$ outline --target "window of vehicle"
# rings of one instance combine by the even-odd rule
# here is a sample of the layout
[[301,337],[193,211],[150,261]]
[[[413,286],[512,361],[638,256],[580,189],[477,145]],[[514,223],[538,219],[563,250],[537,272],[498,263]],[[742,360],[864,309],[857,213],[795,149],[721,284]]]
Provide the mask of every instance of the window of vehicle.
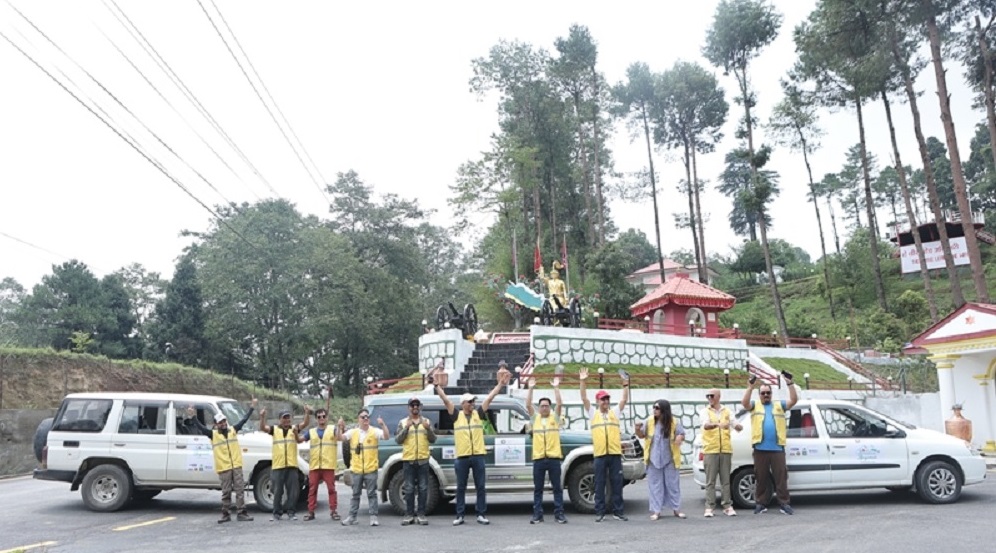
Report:
[[491,409],[490,413],[495,424],[496,431],[500,434],[514,434],[525,433],[526,428],[530,421],[526,412],[511,408],[503,407],[504,408]]
[[[193,407],[195,412],[195,417],[208,428],[212,428],[214,423],[213,416],[218,411],[211,405],[207,403],[191,405],[174,402],[174,408],[176,412],[176,428],[177,434],[186,435],[199,435],[198,430],[194,427],[184,424],[188,407]],[[231,421],[232,425],[239,420]]]
[[118,433],[143,434],[166,434],[167,402],[153,402],[125,401],[122,416],[118,428]]
[[[246,414],[246,410],[240,403],[229,401],[225,402],[220,402],[219,407],[221,411],[226,417],[230,424],[234,425],[243,419]],[[243,431],[252,431],[256,430],[256,426],[254,422],[249,419],[242,428]]]
[[[375,425],[377,418],[383,419],[389,430],[391,437],[395,435],[398,423],[404,418],[409,416],[407,404],[402,405],[382,405],[370,407],[371,425]],[[422,412],[422,415],[436,422],[431,415],[431,411]],[[347,425],[351,422],[355,423],[355,418],[354,421],[347,421]]]
[[823,418],[826,423],[827,429],[831,438],[872,437],[885,436],[888,431],[888,425],[886,421],[870,413],[844,406],[830,408],[822,407],[820,411]]
[[112,400],[102,399],[69,399],[64,402],[51,429],[55,431],[101,432],[105,425],[113,404]]
[[788,414],[787,435],[788,438],[818,438],[818,434],[813,415],[808,406],[804,407],[798,407],[790,410]]

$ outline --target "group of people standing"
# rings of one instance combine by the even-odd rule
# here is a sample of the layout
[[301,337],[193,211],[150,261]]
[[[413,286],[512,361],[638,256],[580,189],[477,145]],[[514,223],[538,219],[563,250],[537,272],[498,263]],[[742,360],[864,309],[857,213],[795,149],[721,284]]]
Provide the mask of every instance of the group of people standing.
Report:
[[[303,520],[315,520],[318,486],[326,484],[331,519],[340,520],[335,482],[339,442],[349,443],[352,492],[349,513],[342,525],[357,525],[361,493],[366,489],[370,526],[378,526],[377,476],[379,468],[378,443],[391,437],[384,420],[377,418],[378,429],[371,428],[369,410],[359,410],[356,427],[347,431],[342,417],[335,426],[328,425],[328,408],[315,410],[316,426],[307,430],[313,409],[306,405],[304,421],[294,425],[289,411],[281,411],[277,426],[267,425],[265,408],[260,411],[260,429],[274,437],[270,478],[273,491],[272,521],[296,520],[298,443],[309,441],[308,512]],[[791,379],[786,379],[790,399],[773,402],[771,386],[751,380],[741,400],[742,407],[751,412],[751,438],[756,478],[754,514],[765,513],[773,485],[781,513],[794,514],[789,502],[785,456],[786,426],[785,413],[799,400]],[[594,406],[587,397],[588,368],[579,371],[579,390],[592,435],[595,497],[595,523],[604,521],[609,510],[616,521],[628,521],[623,504],[622,413],[627,403],[630,382],[627,375],[622,376],[623,395],[614,407],[606,390],[597,391]],[[471,471],[474,479],[476,523],[488,526],[485,466],[486,452],[484,436],[490,424],[487,411],[492,401],[511,380],[511,373],[503,367],[491,392],[477,408],[475,394],[463,393],[458,410],[438,381],[433,388],[452,418],[457,486],[454,526],[464,525],[467,487]],[[655,400],[651,417],[635,423],[636,437],[643,439],[651,520],[658,520],[667,509],[678,519],[688,518],[682,510],[680,486],[681,448],[687,433],[666,399]],[[563,457],[560,440],[562,403],[559,374],[551,381],[555,398],[542,397],[533,405],[534,377],[528,380],[527,410],[531,418],[534,497],[531,524],[544,523],[543,495],[547,478],[552,486],[555,522],[566,524],[561,477]],[[427,506],[431,448],[437,437],[430,420],[421,414],[422,400],[415,396],[408,401],[409,415],[398,423],[395,440],[401,445],[406,506],[401,525],[428,525]],[[722,513],[736,517],[731,495],[732,430],[742,431],[731,410],[720,403],[721,391],[713,388],[706,393],[707,404],[700,412],[703,458],[707,483],[705,517],[715,517],[716,481],[720,483]],[[215,414],[213,428],[207,428],[196,417],[193,408],[188,409],[185,424],[211,439],[215,465],[222,487],[222,515],[218,523],[230,522],[231,494],[235,491],[237,520],[252,521],[245,509],[241,451],[236,436],[257,405],[256,398],[244,418],[231,427],[222,413]],[[606,504],[606,482],[611,490],[611,503]],[[759,402],[751,400],[757,387]]]

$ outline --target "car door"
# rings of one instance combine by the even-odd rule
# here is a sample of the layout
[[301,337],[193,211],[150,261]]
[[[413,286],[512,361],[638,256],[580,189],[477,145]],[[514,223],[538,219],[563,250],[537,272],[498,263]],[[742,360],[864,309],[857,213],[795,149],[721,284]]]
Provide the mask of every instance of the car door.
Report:
[[[167,477],[170,482],[178,485],[201,486],[218,483],[217,476],[214,470],[213,452],[210,439],[183,423],[188,405],[181,405],[173,402],[169,420],[167,456]],[[212,404],[194,404],[197,418],[208,427],[212,425],[213,417],[217,410]]]
[[487,462],[486,479],[488,488],[519,488],[532,486],[531,435],[525,432],[528,422],[527,413],[503,406],[489,409],[488,414],[497,433],[484,435],[487,452]]
[[163,482],[166,478],[166,463],[163,462],[166,457],[168,442],[167,428],[169,403],[165,401],[124,400],[122,414],[111,438],[111,454],[127,460],[136,484],[149,484]]
[[828,434],[832,480],[835,487],[891,485],[901,485],[908,471],[908,454],[905,435],[877,414],[853,405],[821,406],[819,410]]
[[794,489],[820,488],[828,486],[831,481],[831,470],[826,433],[821,431],[809,406],[794,407],[787,414],[786,445],[785,450],[787,467],[789,472],[789,488]]

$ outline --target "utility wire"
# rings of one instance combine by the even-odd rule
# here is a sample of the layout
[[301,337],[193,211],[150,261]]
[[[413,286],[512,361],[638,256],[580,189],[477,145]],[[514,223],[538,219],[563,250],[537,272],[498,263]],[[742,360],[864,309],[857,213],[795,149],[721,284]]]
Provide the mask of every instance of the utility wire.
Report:
[[97,112],[97,109],[106,114],[98,105],[95,109],[85,102],[75,93],[4,33],[0,30],[0,36],[57,84],[61,88],[71,96],[113,132],[162,173],[223,225],[251,247],[258,250],[256,246],[247,239],[194,194],[165,168],[162,164],[155,160],[138,145],[136,141],[109,121],[110,115],[106,118]]
[[24,14],[7,0],[6,3],[37,32],[81,71],[95,84],[109,96],[123,109],[130,115],[164,147],[192,171],[227,203],[233,203],[202,174],[192,166],[153,131],[115,95],[109,90],[97,79],[77,62]]
[[107,9],[165,74],[181,92],[211,124],[243,161],[277,198],[281,198],[281,196],[261,173],[236,143],[205,107],[160,54],[114,0],[110,0],[117,12],[108,5],[108,0],[104,0],[104,4]]
[[14,236],[0,230],[0,235],[14,241],[29,247],[40,251],[56,257],[68,260],[72,258],[34,244],[20,238]]
[[[254,92],[268,113],[282,135],[285,139],[305,171],[312,180],[325,201],[330,204],[331,202],[326,194],[322,184],[314,175],[312,171],[305,162],[297,148],[274,114],[273,111],[264,99],[259,90],[234,52],[201,0],[197,0],[200,7],[228,51],[249,83]],[[227,27],[236,43],[235,36],[225,22],[226,29]],[[249,59],[243,50],[239,47],[248,62]],[[258,78],[262,84],[262,80],[256,72],[257,80]],[[271,101],[276,105],[271,96]],[[303,145],[300,149],[304,150]],[[214,6],[216,10],[218,6]],[[224,17],[220,18],[224,21]]]

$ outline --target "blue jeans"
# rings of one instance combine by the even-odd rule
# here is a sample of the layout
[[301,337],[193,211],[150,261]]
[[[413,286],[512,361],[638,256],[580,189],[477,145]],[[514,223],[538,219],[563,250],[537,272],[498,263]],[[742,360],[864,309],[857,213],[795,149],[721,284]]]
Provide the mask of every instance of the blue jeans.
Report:
[[[425,516],[426,510],[429,465],[428,463],[420,464],[414,461],[407,461],[403,462],[404,480],[403,490],[406,498],[406,516],[414,516],[417,511],[418,516]],[[418,509],[416,512],[416,494]]]
[[300,489],[298,485],[298,470],[294,466],[280,469],[271,469],[271,488],[273,492],[273,514],[278,515],[282,513],[294,513],[297,500]]
[[608,474],[608,480],[612,488],[612,508],[613,514],[624,515],[624,505],[622,495],[623,480],[621,455],[610,455],[594,457],[595,501],[595,509],[596,515],[604,515],[606,506],[605,495],[606,474]]
[[563,496],[563,490],[561,480],[562,460],[550,458],[533,461],[534,500],[533,505],[533,518],[543,518],[543,507],[542,503],[544,484],[547,473],[549,477],[552,486],[554,502],[554,515],[558,517],[564,515]]
[[465,510],[465,498],[469,473],[473,468],[476,497],[476,513],[480,516],[485,515],[487,510],[485,480],[485,455],[472,455],[455,459],[454,465],[457,479],[456,506],[456,517],[463,517]]

